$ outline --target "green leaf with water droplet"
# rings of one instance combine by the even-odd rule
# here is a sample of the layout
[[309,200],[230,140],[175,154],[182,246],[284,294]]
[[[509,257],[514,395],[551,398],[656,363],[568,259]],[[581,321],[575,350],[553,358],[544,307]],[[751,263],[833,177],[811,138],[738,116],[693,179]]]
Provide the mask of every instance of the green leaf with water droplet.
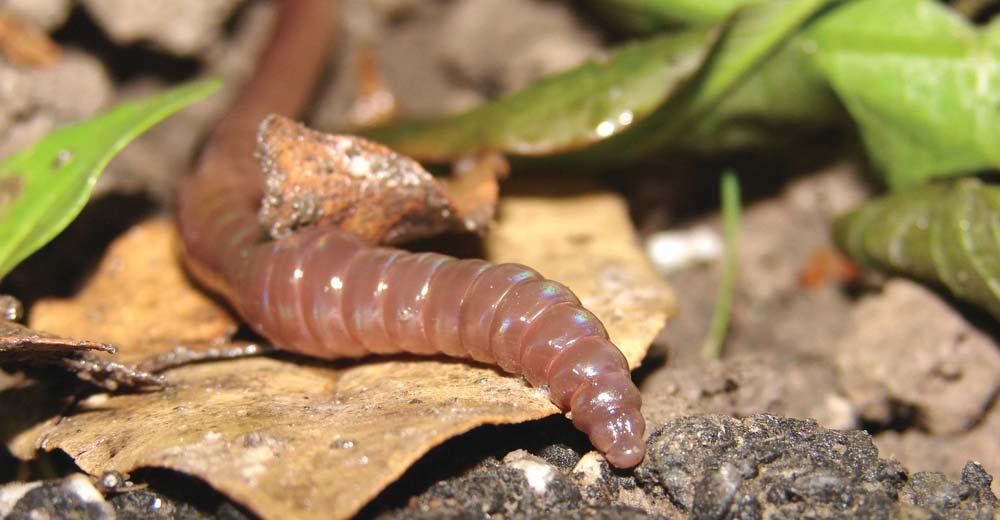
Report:
[[653,37],[625,47],[605,60],[591,62],[464,113],[435,119],[397,123],[361,133],[417,159],[443,162],[483,150],[494,150],[516,156],[550,156],[560,154],[584,163],[628,160],[677,142],[741,84],[755,67],[778,49],[816,13],[836,0],[804,0],[757,4],[740,9],[713,29],[695,29]]
[[136,137],[166,117],[214,92],[222,84],[217,80],[205,80],[187,84],[141,100],[123,103],[91,119],[53,131],[27,149],[6,158],[0,164],[0,272],[0,279],[22,260],[40,248],[65,228],[79,213],[85,204],[98,177],[110,159]]
[[835,227],[835,237],[839,246],[853,258],[866,265],[917,279],[946,289],[956,297],[984,308],[994,316],[1000,319],[1000,186],[985,184],[974,178],[929,183],[906,188],[873,200],[839,219]]
[[[603,141],[585,151],[584,157],[590,161],[599,157],[636,158],[649,154],[665,147],[683,145],[688,135],[717,110],[725,108],[724,102],[736,93],[767,60],[784,48],[820,11],[839,2],[835,0],[798,0],[793,2],[767,2],[751,4],[736,10],[722,25],[723,34],[715,44],[704,66],[693,81],[686,84],[647,118],[639,121],[628,130]],[[726,119],[736,116],[737,112],[727,112],[716,116]]]
[[718,32],[697,30],[673,35],[663,35],[627,45],[609,56],[589,61],[578,67],[550,77],[525,89],[460,114],[434,119],[408,121],[365,130],[360,133],[417,159],[443,162],[484,149],[498,150],[515,155],[544,155],[579,148],[618,132],[652,112],[700,67]]

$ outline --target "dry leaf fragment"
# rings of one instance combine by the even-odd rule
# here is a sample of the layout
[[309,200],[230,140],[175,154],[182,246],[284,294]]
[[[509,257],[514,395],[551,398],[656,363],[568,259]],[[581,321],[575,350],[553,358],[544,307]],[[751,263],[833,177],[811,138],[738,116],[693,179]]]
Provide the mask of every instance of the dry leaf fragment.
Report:
[[10,321],[0,320],[0,364],[11,363],[24,363],[47,364],[60,363],[67,358],[77,358],[82,353],[88,351],[99,351],[109,353],[114,353],[115,349],[111,344],[82,340],[70,339],[56,335],[32,329]]
[[[103,395],[89,399],[59,421],[40,429],[37,445],[47,450],[61,449],[73,456],[80,467],[94,475],[106,470],[126,472],[141,466],[167,467],[197,476],[265,518],[347,517],[355,513],[427,451],[443,441],[479,425],[523,422],[559,412],[546,397],[522,380],[476,364],[432,358],[373,358],[351,363],[321,363],[290,357],[280,359],[252,358],[191,365],[169,371],[167,389],[157,394]],[[486,244],[490,261],[522,261],[570,286],[602,320],[632,366],[636,366],[673,307],[672,294],[649,264],[635,240],[623,201],[611,193],[559,197],[515,196],[502,201],[500,222]],[[160,244],[173,242],[172,230],[158,220],[137,227],[112,247],[109,258],[117,254],[124,267],[154,251],[163,258],[148,257],[143,263],[159,265],[158,277],[149,277],[150,289],[183,298],[197,292],[182,275],[176,260]],[[143,326],[119,330],[121,348],[146,352]],[[51,326],[68,310],[50,303],[42,313]],[[174,328],[183,326],[184,313],[175,316]],[[61,305],[85,306],[81,298]],[[122,298],[119,306],[139,306]],[[117,275],[102,269],[99,278]],[[91,287],[110,282],[94,279]]]
[[19,65],[33,67],[43,67],[53,64],[58,60],[61,53],[60,47],[43,31],[17,18],[13,13],[0,11],[0,54],[10,62]]
[[415,161],[374,142],[356,136],[327,134],[310,129],[292,120],[279,116],[270,116],[260,125],[257,153],[266,177],[265,194],[260,213],[261,222],[274,238],[287,235],[297,228],[315,224],[334,225],[381,244],[392,244],[423,238],[451,229],[483,231],[491,224],[496,198],[498,176],[506,173],[506,162],[496,157],[486,158],[468,173],[460,191],[452,193]]
[[75,373],[81,379],[92,382],[108,390],[116,390],[122,387],[137,388],[162,385],[162,378],[92,354],[94,352],[113,354],[117,351],[111,344],[82,340],[67,339],[56,335],[34,330],[16,323],[0,320],[0,365],[62,365]]
[[823,248],[815,251],[799,271],[799,286],[809,290],[818,288],[830,282],[839,283],[854,283],[862,280],[863,272],[859,265],[842,253],[830,248]]
[[205,293],[191,287],[186,275],[178,266],[177,245],[172,223],[167,220],[155,220],[144,225],[135,227],[112,244],[89,283],[75,296],[67,300],[42,300],[33,305],[30,322],[33,328],[53,331],[71,337],[86,337],[113,344],[120,349],[117,361],[124,364],[134,364],[182,345],[199,345],[212,344],[230,337],[236,331],[236,323],[230,315]]
[[197,476],[265,518],[349,517],[400,475],[425,452],[446,439],[483,424],[521,422],[549,415],[558,411],[542,397],[515,378],[499,376],[495,370],[454,361],[373,360],[346,368],[319,368],[261,357],[186,366],[168,373],[168,389],[160,395],[124,395],[87,401],[42,437],[44,449],[60,448],[72,455],[79,466],[93,475],[106,470],[126,471],[143,466],[166,467]]
[[449,178],[441,179],[442,186],[448,194],[452,205],[454,218],[462,220],[463,230],[477,232],[482,235],[493,226],[499,198],[499,186],[498,179],[505,179],[509,174],[509,163],[501,154],[494,152],[482,152],[474,156],[467,157],[455,163],[452,174]]
[[350,127],[364,127],[387,123],[397,117],[398,107],[395,96],[387,84],[381,70],[374,46],[370,44],[366,44],[359,47],[355,54],[356,94],[347,116]]

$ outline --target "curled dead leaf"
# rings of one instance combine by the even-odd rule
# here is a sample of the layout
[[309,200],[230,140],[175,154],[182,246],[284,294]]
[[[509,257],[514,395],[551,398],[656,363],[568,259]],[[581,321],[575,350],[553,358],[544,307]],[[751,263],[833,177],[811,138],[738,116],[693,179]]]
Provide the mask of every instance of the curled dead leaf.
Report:
[[485,156],[463,171],[451,185],[442,184],[415,161],[377,143],[356,136],[328,134],[312,130],[290,119],[273,115],[262,121],[258,135],[258,153],[265,176],[265,194],[260,213],[261,222],[274,238],[287,235],[297,228],[315,224],[334,225],[380,244],[392,244],[423,238],[448,230],[484,231],[491,224],[497,197],[497,177],[506,174],[508,164],[498,156]]
[[110,354],[116,353],[116,348],[110,344],[84,340],[70,339],[52,334],[31,329],[16,323],[0,320],[0,366],[45,365],[60,365],[75,373],[81,379],[92,382],[108,390],[116,390],[121,387],[136,388],[151,386],[160,386],[163,382],[160,377],[122,364],[106,358],[94,355],[95,352]]
[[[66,450],[81,468],[95,475],[107,470],[127,472],[142,466],[167,467],[197,476],[265,518],[325,517],[342,519],[355,513],[427,451],[445,440],[480,425],[523,422],[559,412],[542,393],[529,387],[523,380],[480,365],[434,358],[374,358],[348,363],[307,362],[299,357],[237,359],[185,366],[167,371],[167,389],[156,394],[98,395],[85,400],[63,418],[34,431],[38,448]],[[498,226],[485,243],[490,261],[521,261],[568,285],[604,323],[632,366],[636,366],[673,308],[673,296],[639,249],[622,199],[606,192],[552,197],[533,195],[511,197],[502,201]],[[191,302],[199,292],[184,277],[169,245],[174,243],[173,230],[162,220],[138,226],[113,246],[108,254],[123,266],[147,266],[149,289]],[[77,316],[90,301],[79,297],[73,302],[50,303],[35,312],[54,330],[63,316]],[[129,326],[124,321],[116,331],[120,348],[148,354],[149,326]],[[185,320],[204,325],[204,311],[173,313],[153,337],[160,338],[170,329],[190,337]],[[149,313],[150,300],[134,291],[121,290],[115,305]],[[121,274],[102,268],[89,287],[108,284]],[[149,323],[147,317],[136,316],[138,323]]]
[[32,329],[10,321],[0,320],[0,363],[26,362],[43,363],[51,363],[67,357],[74,357],[85,351],[100,351],[114,354],[115,349],[111,344],[82,340],[70,339],[56,335]]

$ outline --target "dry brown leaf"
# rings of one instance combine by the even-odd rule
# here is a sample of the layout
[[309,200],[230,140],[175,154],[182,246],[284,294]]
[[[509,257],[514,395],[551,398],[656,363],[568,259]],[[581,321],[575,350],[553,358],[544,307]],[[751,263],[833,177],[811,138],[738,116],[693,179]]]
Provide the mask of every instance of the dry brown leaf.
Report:
[[91,397],[42,437],[42,448],[66,450],[85,471],[95,475],[109,469],[125,472],[141,466],[166,467],[197,476],[265,518],[346,517],[352,515],[431,448],[449,438],[483,424],[515,423],[543,417],[558,411],[539,393],[526,387],[520,379],[504,376],[489,368],[469,365],[458,361],[375,359],[345,368],[321,368],[265,358],[250,358],[182,367],[168,373],[168,388],[163,393]]
[[67,336],[109,343],[119,348],[117,362],[131,364],[181,345],[215,342],[230,337],[235,330],[236,323],[231,316],[206,294],[192,288],[189,279],[179,267],[178,249],[172,223],[166,220],[157,220],[134,228],[112,244],[90,281],[79,294],[68,300],[42,300],[33,305],[30,322],[32,328],[51,331]]
[[[91,397],[59,422],[50,424],[36,441],[41,448],[66,450],[86,472],[98,474],[105,470],[129,471],[140,466],[168,467],[197,476],[265,518],[342,518],[352,515],[433,446],[479,425],[523,422],[559,412],[542,394],[519,379],[484,366],[455,361],[396,357],[348,363],[303,363],[298,359],[241,359],[182,367],[167,372],[168,388],[159,393]],[[569,285],[604,322],[632,365],[637,364],[674,305],[671,293],[638,249],[623,202],[612,194],[594,194],[565,198],[512,197],[502,201],[500,222],[487,245],[491,261],[521,261]],[[138,227],[111,249],[123,265],[133,264],[132,253],[144,259],[141,264],[158,266],[150,289],[184,299],[194,290],[186,285],[167,287],[162,283],[186,283],[172,254],[166,254],[162,245],[174,239],[162,220]],[[124,352],[132,345],[147,345],[148,325],[135,327],[123,319],[117,343]],[[43,313],[51,329],[68,308],[49,304]],[[138,303],[117,299],[115,305],[139,308],[153,304],[140,295]],[[173,328],[184,326],[182,320],[160,326]],[[148,251],[159,251],[163,258],[148,257]],[[117,274],[102,268],[101,278]],[[91,286],[109,283],[95,278]]]
[[453,182],[443,183],[428,172],[417,162],[382,145],[357,136],[332,134],[316,131],[288,118],[272,114],[261,123],[257,136],[257,155],[265,175],[264,196],[259,216],[261,222],[274,238],[286,236],[298,228],[311,225],[333,225],[380,244],[396,244],[436,235],[448,230],[486,231],[491,223],[498,193],[497,177],[507,175],[507,161],[497,154],[470,159],[469,164]]
[[109,344],[61,337],[57,335],[32,329],[22,325],[4,320],[0,320],[0,363],[16,362],[39,363],[49,364],[58,363],[63,359],[69,357],[77,357],[83,352],[89,351],[114,352],[114,347]]
[[399,109],[395,95],[389,87],[382,72],[374,46],[370,44],[363,44],[355,52],[355,97],[347,114],[348,126],[354,128],[362,128],[390,122],[397,117]]
[[[73,372],[81,379],[90,381],[109,390],[115,390],[122,387],[137,388],[152,386],[159,386],[163,383],[159,377],[115,362],[106,356],[102,357],[96,354],[115,354],[115,348],[110,344],[65,338],[45,332],[34,330],[16,323],[0,320],[0,366],[19,368],[23,365],[59,365],[68,370]],[[0,393],[0,399],[7,397]]]
[[61,413],[68,409],[73,401],[73,396],[65,391],[60,391],[51,384],[34,379],[22,373],[8,374],[0,371],[0,417],[4,417],[0,424],[0,442],[4,442],[11,454],[24,460],[34,457],[38,447],[37,443],[43,432],[58,420]]
[[59,45],[52,40],[46,32],[19,19],[12,13],[8,11],[0,11],[0,54],[13,64],[29,67],[43,67],[51,65],[59,59],[61,52]]

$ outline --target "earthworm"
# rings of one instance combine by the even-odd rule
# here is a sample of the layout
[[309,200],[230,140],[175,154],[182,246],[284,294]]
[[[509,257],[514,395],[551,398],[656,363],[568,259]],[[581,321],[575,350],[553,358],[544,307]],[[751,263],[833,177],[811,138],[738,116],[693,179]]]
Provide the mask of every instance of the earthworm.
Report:
[[351,358],[374,354],[404,353],[466,357],[524,376],[530,384],[545,389],[554,405],[571,413],[572,421],[616,467],[631,467],[641,462],[645,451],[640,393],[632,382],[626,360],[610,339],[601,321],[586,309],[568,288],[523,265],[458,259],[435,253],[414,253],[375,245],[347,231],[327,226],[305,227],[286,237],[268,240],[257,218],[263,180],[253,162],[254,135],[258,123],[269,113],[297,114],[304,107],[324,59],[332,3],[324,0],[289,0],[279,3],[278,17],[270,42],[260,58],[254,74],[212,136],[190,175],[181,180],[177,217],[187,265],[200,282],[223,295],[253,329],[283,349],[322,358]]

